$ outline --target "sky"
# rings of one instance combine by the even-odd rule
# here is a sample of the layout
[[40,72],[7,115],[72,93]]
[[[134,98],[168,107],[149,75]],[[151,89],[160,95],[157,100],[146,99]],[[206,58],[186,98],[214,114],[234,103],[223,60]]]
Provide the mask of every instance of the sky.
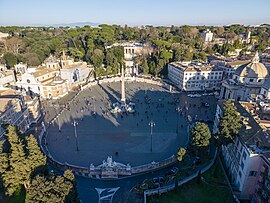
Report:
[[167,26],[174,25],[222,25],[235,24],[256,25],[266,23],[270,23],[270,0],[131,0],[69,0],[0,0],[0,25],[4,26],[11,25],[38,25],[68,23],[83,22],[88,22],[112,24],[135,26],[146,25],[152,25],[156,26],[163,25]]

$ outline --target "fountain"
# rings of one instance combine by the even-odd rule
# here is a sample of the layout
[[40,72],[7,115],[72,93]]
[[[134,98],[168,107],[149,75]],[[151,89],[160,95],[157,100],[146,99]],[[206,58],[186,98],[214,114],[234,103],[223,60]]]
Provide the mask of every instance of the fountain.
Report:
[[113,107],[111,111],[113,113],[125,113],[123,112],[134,113],[135,111],[135,103],[129,102],[128,104],[126,103],[125,90],[125,81],[124,70],[122,66],[121,86],[121,103],[117,102],[112,105]]

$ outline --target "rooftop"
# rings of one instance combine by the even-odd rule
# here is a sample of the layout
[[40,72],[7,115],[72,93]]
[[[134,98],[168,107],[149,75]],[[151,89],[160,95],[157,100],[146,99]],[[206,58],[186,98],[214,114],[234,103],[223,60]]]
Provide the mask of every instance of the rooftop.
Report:
[[[20,97],[18,93],[15,90],[11,89],[6,89],[8,90],[4,90],[0,91],[0,116],[2,116],[6,111],[12,107],[17,106],[18,106],[20,101]],[[19,113],[20,109],[16,108],[15,108]]]
[[221,71],[222,69],[216,66],[211,65],[208,63],[191,62],[173,62],[169,64],[173,66],[186,72],[203,71]]

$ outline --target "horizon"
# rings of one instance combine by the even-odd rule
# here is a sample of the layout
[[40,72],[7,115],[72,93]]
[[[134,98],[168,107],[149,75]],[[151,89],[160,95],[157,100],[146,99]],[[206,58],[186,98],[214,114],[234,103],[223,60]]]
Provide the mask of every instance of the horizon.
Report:
[[165,2],[160,0],[143,2],[143,0],[139,0],[136,2],[126,2],[122,0],[91,2],[84,0],[74,3],[71,1],[60,0],[56,2],[49,0],[44,2],[31,0],[23,1],[16,0],[12,1],[2,0],[0,2],[1,9],[0,18],[0,26],[50,26],[60,24],[92,23],[97,24],[121,25],[122,26],[127,25],[132,27],[149,25],[156,26],[180,26],[184,25],[199,26],[224,26],[234,24],[239,24],[247,26],[253,26],[270,23],[270,16],[268,9],[270,6],[270,1],[264,0],[259,0],[255,2],[251,0],[240,0],[236,2],[229,0],[225,2],[219,2],[212,0],[204,1],[192,0],[187,2],[172,0]]

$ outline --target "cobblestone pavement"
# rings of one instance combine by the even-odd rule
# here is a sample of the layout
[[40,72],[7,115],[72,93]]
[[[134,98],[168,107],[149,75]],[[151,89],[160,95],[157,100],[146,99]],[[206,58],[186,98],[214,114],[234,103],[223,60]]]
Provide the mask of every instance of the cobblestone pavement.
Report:
[[[124,164],[130,163],[131,167],[165,159],[176,153],[179,146],[184,146],[187,142],[186,115],[190,115],[194,118],[207,120],[212,118],[214,114],[215,104],[215,98],[212,96],[207,96],[203,98],[189,98],[185,94],[171,93],[167,90],[159,86],[143,83],[130,82],[126,84],[126,96],[128,101],[133,101],[136,105],[136,113],[124,115],[110,113],[112,103],[120,100],[120,83],[114,83],[98,85],[85,90],[78,95],[72,102],[68,102],[69,98],[65,98],[59,101],[54,102],[54,106],[45,104],[46,118],[47,123],[61,108],[65,108],[59,118],[54,120],[48,130],[48,148],[52,156],[59,161],[82,166],[88,166],[92,163],[98,165],[109,156],[112,156],[114,161],[120,162]],[[156,123],[153,129],[153,152],[150,151],[151,145],[151,139],[149,122],[152,120]],[[74,119],[77,123],[78,145],[79,151],[76,150],[76,143],[74,129]],[[200,106],[202,101],[206,101],[210,104],[209,108]],[[181,110],[178,119],[176,108],[179,106]],[[179,120],[178,129],[178,134],[176,133],[177,129],[177,120]],[[186,106],[189,110],[186,114]],[[146,102],[146,97],[149,102]]]
[[[80,165],[87,166],[91,163],[98,165],[108,156],[112,155],[114,160],[125,164],[129,163],[133,166],[160,160],[164,159],[175,153],[180,146],[184,146],[187,142],[186,118],[189,114],[193,119],[202,120],[209,120],[213,121],[216,107],[216,100],[214,96],[203,96],[199,98],[193,98],[187,97],[186,93],[171,93],[161,87],[154,85],[130,82],[126,84],[127,94],[127,98],[136,104],[136,115],[123,115],[123,117],[109,113],[112,103],[120,100],[120,83],[116,83],[97,85],[82,92],[70,103],[70,99],[74,97],[75,93],[52,103],[52,101],[45,101],[43,106],[46,113],[45,118],[45,122],[49,122],[62,108],[64,110],[60,117],[50,125],[48,139],[48,146],[51,153],[58,160]],[[147,178],[151,178],[163,175],[167,171],[173,166],[167,168],[122,180],[95,180],[82,177],[77,177],[78,189],[82,202],[98,202],[98,195],[95,188],[112,188],[121,187],[115,194],[114,200],[124,200],[132,187]],[[153,130],[153,153],[150,152],[150,128],[148,124],[152,119],[156,124]],[[74,127],[72,124],[75,119],[78,124],[77,128],[79,152],[76,151],[76,144],[74,136]],[[177,123],[177,113],[176,108],[179,106],[182,111],[179,114],[178,134],[176,133]],[[149,105],[145,101],[145,95],[152,100]],[[209,107],[202,106],[203,102],[207,102]],[[93,117],[93,112],[97,113]],[[59,133],[59,123],[61,131]],[[118,155],[114,154],[117,150]]]

